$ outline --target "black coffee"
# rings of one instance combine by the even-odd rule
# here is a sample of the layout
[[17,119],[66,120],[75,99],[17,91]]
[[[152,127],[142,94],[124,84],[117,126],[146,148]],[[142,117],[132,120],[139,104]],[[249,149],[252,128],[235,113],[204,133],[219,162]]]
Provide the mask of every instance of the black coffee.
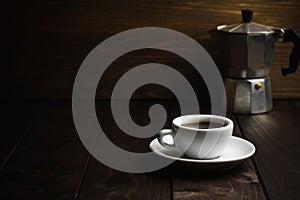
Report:
[[215,128],[219,128],[227,125],[225,124],[227,123],[222,124],[222,123],[213,122],[205,121],[191,121],[193,122],[189,122],[181,124],[183,126],[184,126],[192,128],[201,129]]

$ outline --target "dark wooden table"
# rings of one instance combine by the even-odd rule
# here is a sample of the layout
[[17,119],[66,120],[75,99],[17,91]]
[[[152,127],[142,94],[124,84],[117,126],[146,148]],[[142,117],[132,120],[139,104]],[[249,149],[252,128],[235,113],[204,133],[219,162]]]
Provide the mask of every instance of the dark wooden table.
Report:
[[[26,101],[4,102],[1,116],[0,165],[0,199],[120,199],[218,199],[258,199],[287,200],[300,199],[300,101],[294,100],[275,100],[273,111],[267,114],[255,115],[228,115],[235,123],[234,135],[245,138],[253,143],[256,147],[257,151],[254,156],[232,169],[224,172],[201,172],[201,170],[189,169],[182,166],[177,168],[174,164],[166,168],[155,172],[140,174],[134,174],[117,171],[106,166],[96,160],[86,151],[77,134],[73,121],[70,101]],[[111,141],[124,149],[136,152],[149,152],[148,145],[152,138],[142,139],[133,138],[123,133],[114,122],[108,101],[97,101],[96,106],[98,118],[103,129]],[[130,110],[134,121],[140,125],[145,125],[149,122],[148,115],[148,109],[152,104],[157,103],[163,104],[168,114],[168,119],[164,127],[169,127],[172,119],[180,114],[177,101],[154,101],[133,101],[130,105]]]

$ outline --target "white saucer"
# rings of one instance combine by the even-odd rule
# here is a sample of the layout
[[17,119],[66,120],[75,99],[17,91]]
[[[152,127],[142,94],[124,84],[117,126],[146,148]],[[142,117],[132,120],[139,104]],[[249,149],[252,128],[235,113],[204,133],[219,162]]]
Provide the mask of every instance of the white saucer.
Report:
[[154,139],[149,146],[151,150],[158,155],[162,157],[176,161],[177,164],[183,164],[186,166],[196,167],[215,170],[224,170],[229,169],[235,166],[244,160],[252,156],[255,152],[255,146],[250,142],[244,139],[238,137],[232,136],[227,148],[225,150],[223,154],[219,157],[215,159],[207,160],[188,158],[183,155],[177,150],[173,148],[163,147],[158,141],[158,139]]

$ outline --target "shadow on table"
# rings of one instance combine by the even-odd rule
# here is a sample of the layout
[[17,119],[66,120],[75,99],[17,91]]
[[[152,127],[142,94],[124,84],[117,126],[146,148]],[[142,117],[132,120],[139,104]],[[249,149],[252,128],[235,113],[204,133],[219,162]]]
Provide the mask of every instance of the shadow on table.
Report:
[[214,177],[227,176],[229,175],[234,176],[238,174],[245,173],[247,170],[244,165],[245,164],[239,164],[235,166],[231,166],[226,168],[226,166],[223,167],[225,168],[211,168],[199,167],[187,166],[180,164],[179,164],[174,163],[164,168],[153,173],[158,175],[159,176],[166,176],[176,178],[176,177],[181,178],[207,178]]

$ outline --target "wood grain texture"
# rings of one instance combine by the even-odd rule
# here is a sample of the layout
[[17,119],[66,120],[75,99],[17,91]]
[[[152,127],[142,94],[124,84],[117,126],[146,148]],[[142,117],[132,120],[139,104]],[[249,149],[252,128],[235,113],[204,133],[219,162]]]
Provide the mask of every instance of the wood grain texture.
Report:
[[252,199],[256,200],[261,199],[265,199],[264,193],[260,187],[259,182],[251,164],[251,161],[247,161],[240,165],[235,168],[225,172],[219,173],[198,173],[195,171],[191,173],[194,175],[185,175],[184,177],[180,176],[174,177],[173,183],[174,191],[174,199],[178,200],[182,200],[187,199],[187,200],[196,199],[218,199],[223,200],[231,199],[235,200],[242,199]]
[[[0,59],[1,65],[5,67],[5,78],[10,82],[6,92],[7,98],[12,99],[22,98],[27,99],[37,98],[54,99],[60,98],[65,99],[70,99],[74,80],[81,63],[85,57],[94,47],[107,38],[122,31],[139,27],[152,26],[170,28],[181,32],[191,37],[200,43],[213,55],[214,49],[207,31],[221,24],[241,22],[240,9],[249,8],[255,10],[254,21],[260,23],[280,27],[293,28],[300,33],[299,16],[300,2],[295,0],[283,1],[258,1],[244,2],[233,0],[228,1],[190,0],[185,1],[173,0],[134,0],[125,2],[121,0],[104,0],[96,1],[72,0],[61,1],[57,0],[47,1],[28,0],[24,1],[16,1],[8,1],[1,7],[5,8],[1,14],[2,29],[1,34],[1,54]],[[287,66],[291,44],[282,44],[278,43],[274,55],[271,71],[273,94],[275,98],[300,98],[300,71],[286,77],[281,76],[280,67]],[[136,52],[120,62],[116,62],[106,74],[101,83],[103,87],[97,93],[97,98],[110,98],[111,91],[120,72],[125,72],[129,67],[133,67],[140,63],[152,61],[160,62],[165,59],[169,63],[174,63],[173,57],[166,57],[159,52],[146,53],[142,55]],[[164,88],[151,87],[145,92],[141,92],[134,98],[171,98]],[[181,68],[188,80],[197,83],[198,79],[191,73],[189,68],[182,63]],[[202,91],[203,87],[196,84],[198,91]]]
[[[246,138],[256,145],[257,151],[253,158],[255,171],[250,158],[235,168],[225,172],[215,173],[204,173],[183,167],[177,172],[178,168],[166,168],[158,172],[142,174],[133,174],[116,171],[102,164],[90,157],[91,162],[87,163],[89,156],[78,138],[72,119],[71,102],[54,102],[50,101],[18,102],[6,103],[7,109],[6,127],[12,127],[11,134],[16,134],[17,139],[19,130],[28,130],[22,141],[0,171],[0,199],[72,199],[76,196],[80,199],[226,199],[265,199],[264,193],[267,199],[298,199],[300,195],[298,190],[299,180],[299,144],[298,123],[300,119],[299,100],[285,100],[283,101],[275,101],[273,111],[267,114],[228,116],[234,120],[235,126],[234,134],[241,137],[241,131]],[[109,109],[104,113],[105,107],[109,105],[101,101],[96,103],[96,107],[98,118],[109,139],[119,146],[129,151],[142,152],[147,152],[151,137],[145,140],[131,137],[127,135],[119,129],[113,120],[112,115]],[[173,118],[186,113],[180,113],[178,101],[135,101],[130,103],[130,112],[133,119],[138,125],[145,125],[150,122],[148,115],[149,107],[154,104],[162,104],[169,116],[164,126],[169,127]],[[209,106],[206,101],[201,103],[201,113],[209,113]]]
[[[83,200],[88,199],[148,199],[150,200],[155,199],[159,200],[170,199],[170,179],[166,176],[161,176],[155,173],[145,173],[137,174],[121,172],[106,166],[93,158],[88,168],[87,173],[80,192],[78,198]],[[113,120],[111,111],[108,109],[101,124],[102,129],[108,138],[116,145],[128,151],[135,152],[149,152],[149,144],[152,138],[143,139],[131,137],[119,129]],[[150,122],[148,116],[148,107],[157,102],[153,101],[149,102],[145,101],[139,101],[137,102],[133,102],[130,107],[132,119],[139,125],[146,125]],[[166,102],[161,104],[165,106]],[[103,152],[108,154],[110,152]]]
[[167,177],[161,177],[157,175],[150,174],[134,174],[122,172],[117,171],[106,166],[102,164],[98,161],[96,159],[92,159],[86,177],[82,190],[79,194],[78,199],[117,199],[150,199],[148,200],[157,199],[157,200],[164,199],[170,199],[170,183]]
[[[250,159],[248,159],[241,164],[234,168],[228,171],[222,172],[211,172],[203,171],[191,168],[175,168],[175,172],[173,172],[172,182],[173,194],[174,199],[180,200],[187,199],[265,199],[265,197],[257,176],[253,166]],[[234,121],[235,126],[234,131],[234,135],[241,137],[242,136],[234,116],[230,115],[229,117]],[[178,108],[175,103],[172,105],[176,105],[168,112],[174,113],[178,112]],[[201,113],[209,113],[208,109],[204,107]]]
[[[30,128],[28,132],[14,153],[8,161],[0,173],[0,199],[73,199],[81,178],[84,167],[88,157],[88,153],[81,143],[74,126],[73,122],[70,102],[42,102],[40,106],[33,106],[32,111],[28,113]],[[35,116],[36,112],[40,115]],[[17,120],[15,125],[17,127]]]
[[297,199],[300,197],[300,193],[298,187],[300,184],[299,168],[300,164],[299,157],[300,149],[298,143],[300,139],[298,126],[300,119],[300,111],[295,108],[290,101],[275,101],[274,108],[270,113],[259,115],[239,115],[238,120],[242,128],[242,130],[246,138],[253,142],[257,148],[257,152],[254,156],[254,160],[263,180],[268,195],[272,200],[287,199]]

